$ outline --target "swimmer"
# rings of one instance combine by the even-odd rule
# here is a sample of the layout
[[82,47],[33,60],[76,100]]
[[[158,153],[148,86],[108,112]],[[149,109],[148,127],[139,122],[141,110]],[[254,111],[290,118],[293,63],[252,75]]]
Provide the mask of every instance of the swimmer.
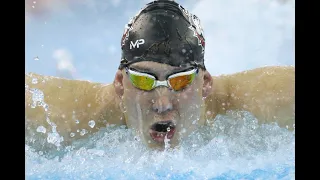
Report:
[[[73,80],[30,73],[25,75],[26,86],[25,95],[25,112],[26,126],[31,127],[43,126],[47,129],[51,129],[46,117],[56,125],[57,132],[65,138],[63,143],[67,144],[77,139],[86,138],[90,135],[109,125],[123,125],[134,130],[137,136],[150,148],[163,148],[165,139],[169,139],[171,148],[178,146],[182,139],[201,126],[212,126],[217,115],[222,115],[231,110],[247,111],[253,114],[258,120],[260,124],[276,122],[280,127],[292,129],[295,119],[295,68],[291,66],[275,66],[263,67],[227,75],[213,76],[206,69],[204,56],[205,50],[205,39],[199,18],[174,1],[155,1],[148,4],[127,24],[121,39],[121,59],[112,84],[104,84],[78,80]],[[35,89],[44,94],[43,102],[40,97],[35,107]],[[88,133],[84,135],[76,132],[85,128]],[[87,125],[94,120],[94,126]],[[37,79],[37,83],[32,83],[33,79]],[[70,137],[70,133],[74,133],[75,137]]]

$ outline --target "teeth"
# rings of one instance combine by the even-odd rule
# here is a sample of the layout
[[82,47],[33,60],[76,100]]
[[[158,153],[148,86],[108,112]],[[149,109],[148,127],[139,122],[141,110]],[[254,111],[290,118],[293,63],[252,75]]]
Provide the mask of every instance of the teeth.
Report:
[[159,137],[164,137],[165,133],[157,132],[156,136]]

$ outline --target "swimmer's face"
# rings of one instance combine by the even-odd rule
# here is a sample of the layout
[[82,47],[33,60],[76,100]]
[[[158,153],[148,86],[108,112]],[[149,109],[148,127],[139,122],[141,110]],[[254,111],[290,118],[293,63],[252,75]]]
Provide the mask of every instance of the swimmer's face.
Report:
[[145,61],[135,63],[129,66],[130,71],[124,69],[117,72],[114,84],[117,94],[122,98],[121,108],[125,116],[127,126],[135,130],[142,141],[144,141],[149,147],[164,148],[166,140],[171,147],[177,146],[182,139],[187,136],[199,126],[205,124],[204,111],[204,98],[211,93],[211,87],[212,79],[209,73],[199,68],[197,73],[195,74],[193,81],[184,88],[178,91],[174,91],[172,88],[164,86],[160,86],[150,90],[142,90],[136,87],[132,82],[132,76],[130,76],[130,72],[136,75],[143,75],[145,74],[153,76],[158,80],[163,81],[175,74],[179,75],[184,75],[183,71],[188,74],[193,73],[192,68],[181,68],[155,62],[149,62]]

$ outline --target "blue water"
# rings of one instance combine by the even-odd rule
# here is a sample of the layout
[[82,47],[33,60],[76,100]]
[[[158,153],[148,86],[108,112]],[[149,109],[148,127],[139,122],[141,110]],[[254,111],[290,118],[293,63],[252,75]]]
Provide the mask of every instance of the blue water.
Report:
[[[50,156],[46,156],[44,152],[34,152],[37,147],[31,147],[26,144],[26,179],[108,179],[112,180],[119,179],[216,179],[295,179],[295,131],[290,131],[285,128],[280,128],[277,124],[259,125],[256,120],[250,113],[244,112],[230,112],[226,115],[215,118],[215,127],[203,127],[198,130],[185,139],[179,148],[175,149],[167,149],[164,151],[157,151],[148,149],[134,136],[132,131],[123,127],[108,127],[103,129],[99,132],[87,139],[76,141],[72,146],[66,147],[53,148],[52,152],[49,152]],[[49,143],[44,141],[44,145]]]

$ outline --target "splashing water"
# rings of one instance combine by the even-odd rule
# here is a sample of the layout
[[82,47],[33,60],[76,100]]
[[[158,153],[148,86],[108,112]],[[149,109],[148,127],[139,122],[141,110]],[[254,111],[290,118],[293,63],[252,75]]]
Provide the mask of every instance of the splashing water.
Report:
[[36,147],[25,146],[26,158],[26,179],[294,179],[295,169],[295,130],[291,131],[280,127],[275,124],[265,125],[267,124],[259,125],[256,120],[250,113],[244,112],[230,112],[224,116],[218,116],[213,127],[201,127],[182,142],[179,148],[172,149],[168,148],[164,151],[157,151],[149,149],[133,135],[133,131],[124,127],[110,126],[101,130],[97,133],[88,138],[75,141],[71,146],[64,147],[63,155],[46,158],[43,154],[36,151]]
[[[46,112],[46,121],[51,127],[51,132],[48,132],[47,135],[46,141],[54,145],[59,149],[61,145],[61,142],[65,141],[63,140],[65,139],[61,136],[59,134],[56,129],[57,128],[56,124],[50,121],[48,110],[49,107],[48,106],[44,101],[44,94],[41,90],[34,88],[29,89],[29,88],[26,84],[25,87],[26,91],[29,91],[32,95],[32,101],[31,108],[35,108],[38,106],[43,107],[45,112]],[[46,131],[45,127],[41,126],[38,126],[37,131],[37,132],[46,133]],[[35,78],[32,81],[33,84]]]

